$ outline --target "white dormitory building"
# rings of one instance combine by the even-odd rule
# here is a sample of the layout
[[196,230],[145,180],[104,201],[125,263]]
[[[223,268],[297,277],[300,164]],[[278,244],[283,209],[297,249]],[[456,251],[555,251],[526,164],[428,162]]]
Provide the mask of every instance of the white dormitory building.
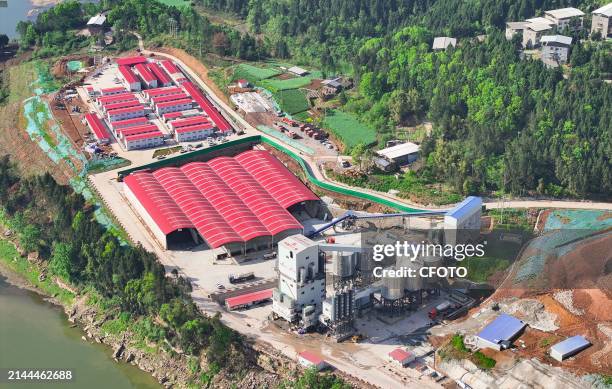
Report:
[[106,88],[100,89],[100,94],[103,96],[109,96],[126,93],[128,91],[123,87],[112,87],[110,88]]
[[134,68],[147,87],[148,88],[157,88],[157,80],[150,71],[148,67],[144,64],[142,63],[138,63],[140,64],[136,64]]
[[178,142],[185,142],[201,140],[206,138],[212,136],[214,132],[214,128],[210,125],[198,125],[194,126],[177,128],[175,131],[175,140]]
[[120,65],[118,67],[119,72],[123,78],[127,87],[131,91],[141,91],[141,84],[140,82],[132,71],[128,66]]
[[178,100],[168,102],[160,103],[156,105],[156,111],[159,117],[166,113],[173,112],[182,111],[191,109],[193,105],[191,99],[184,99]]
[[158,131],[152,132],[143,134],[128,136],[124,138],[124,146],[127,151],[146,148],[156,147],[164,144],[164,137],[162,133]]
[[592,12],[591,35],[599,33],[603,39],[605,39],[612,34],[612,25],[611,21],[612,15],[612,2],[606,5],[597,9]]
[[114,122],[133,118],[142,117],[144,116],[144,108],[142,105],[134,107],[112,110],[107,112],[109,122]]

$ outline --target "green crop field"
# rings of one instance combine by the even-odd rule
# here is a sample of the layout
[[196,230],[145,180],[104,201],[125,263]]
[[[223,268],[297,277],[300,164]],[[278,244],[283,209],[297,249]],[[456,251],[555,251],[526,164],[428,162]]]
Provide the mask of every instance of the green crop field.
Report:
[[289,90],[282,90],[277,92],[273,94],[274,100],[280,105],[281,110],[292,115],[301,112],[305,111],[309,109],[309,104],[307,100],[303,91],[295,89]]
[[234,70],[232,78],[233,80],[242,79],[246,79],[252,83],[272,77],[281,74],[279,70],[271,68],[264,68],[251,65],[247,64],[238,64]]
[[322,76],[321,72],[315,71],[303,77],[298,77],[287,79],[267,79],[259,83],[265,88],[274,93],[280,91],[300,88],[309,85],[313,79],[321,78]]
[[370,145],[376,142],[376,131],[372,128],[360,122],[352,115],[348,113],[336,110],[328,111],[323,123],[323,126],[331,130],[335,136],[341,140],[345,147],[345,149],[350,149],[359,144]]
[[188,6],[190,5],[190,1],[188,0],[156,0],[159,1],[159,2],[169,6],[179,7],[184,6]]

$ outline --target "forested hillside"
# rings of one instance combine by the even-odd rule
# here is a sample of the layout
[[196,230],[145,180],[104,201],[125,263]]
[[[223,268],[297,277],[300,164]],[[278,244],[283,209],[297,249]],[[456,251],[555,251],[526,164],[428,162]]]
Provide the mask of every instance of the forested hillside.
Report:
[[[317,66],[329,72],[350,72],[358,83],[358,93],[349,94],[344,109],[358,114],[362,120],[375,125],[381,142],[393,138],[394,128],[409,119],[426,118],[434,124],[434,130],[421,147],[426,166],[419,174],[430,181],[444,180],[463,194],[502,191],[523,195],[535,193],[559,196],[610,195],[612,191],[612,171],[609,157],[612,153],[612,87],[603,81],[612,75],[611,45],[600,42],[574,43],[569,67],[563,75],[562,69],[547,69],[537,60],[521,59],[517,41],[509,42],[504,39],[503,28],[506,21],[521,20],[541,14],[543,10],[574,5],[587,12],[597,6],[598,2],[533,0],[514,1],[496,0],[473,1],[327,0],[266,0],[257,2],[242,0],[196,0],[206,7],[234,13],[246,18],[252,31],[266,36],[271,53]],[[452,36],[459,39],[459,47],[441,52],[431,52],[433,36]],[[573,35],[574,42],[587,38],[586,31]],[[487,34],[481,43],[474,37]]]
[[[586,31],[574,33],[569,68],[548,70],[537,60],[523,59],[517,41],[508,42],[502,37],[505,20],[519,20],[541,14],[544,9],[573,5],[587,12],[599,5],[596,1],[504,0],[463,1],[457,0],[260,0],[194,0],[194,4],[216,10],[234,13],[247,20],[251,34],[242,34],[228,26],[213,24],[194,7],[177,8],[146,0],[103,0],[98,4],[81,5],[72,0],[41,14],[36,21],[19,24],[22,47],[34,47],[36,55],[45,56],[66,53],[87,45],[87,39],[74,33],[91,15],[102,10],[108,10],[108,20],[116,28],[116,49],[121,50],[135,44],[129,31],[138,31],[152,44],[179,46],[201,57],[209,53],[252,60],[275,56],[321,68],[328,74],[340,72],[352,74],[358,88],[340,98],[343,110],[352,112],[377,129],[379,144],[394,137],[396,127],[420,120],[430,120],[434,129],[421,146],[424,166],[418,174],[423,183],[447,182],[460,194],[502,191],[522,195],[537,193],[556,196],[609,196],[612,192],[612,171],[609,157],[612,153],[612,85],[604,81],[612,78],[611,43],[588,41]],[[441,52],[431,51],[432,39],[440,34],[458,38],[458,47]],[[176,20],[181,33],[175,37],[168,35],[170,19]],[[486,34],[482,42],[475,37]]]
[[333,0],[195,0],[195,4],[201,4],[209,9],[234,13],[246,19],[252,31],[256,33],[264,33],[276,55],[283,57],[289,55],[305,60],[320,61],[323,67],[332,67],[349,60],[366,38],[391,34],[406,26],[415,25],[425,26],[437,34],[455,36],[472,36],[483,33],[490,27],[503,27],[507,20],[519,20],[533,16],[535,11],[563,6],[573,6],[589,3],[584,1],[535,0]]
[[[98,12],[107,11],[107,22],[115,28],[115,42],[108,50],[122,51],[136,48],[136,39],[129,31],[137,31],[146,39],[160,45],[165,44],[183,48],[195,53],[202,54],[210,52],[252,60],[266,56],[263,46],[256,41],[253,36],[246,34],[242,35],[230,28],[211,24],[209,20],[189,7],[175,8],[150,0],[102,0],[98,3],[80,3],[75,0],[67,0],[39,15],[35,21],[19,22],[17,28],[20,38],[19,43],[22,48],[34,48],[35,57],[47,57],[70,53],[90,45],[97,37],[88,38],[81,34],[77,34],[78,30],[85,28],[87,20]],[[170,37],[170,25],[174,19],[181,33],[175,37]]]

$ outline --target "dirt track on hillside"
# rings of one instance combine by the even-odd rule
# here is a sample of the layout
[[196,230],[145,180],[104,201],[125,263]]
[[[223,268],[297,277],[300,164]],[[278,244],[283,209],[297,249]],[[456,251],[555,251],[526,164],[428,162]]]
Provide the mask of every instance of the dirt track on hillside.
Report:
[[215,95],[229,105],[229,100],[223,91],[217,86],[213,80],[208,77],[208,68],[196,58],[181,49],[165,47],[160,48],[156,48],[155,51],[169,54],[178,58],[193,70],[206,84],[209,87],[214,91]]

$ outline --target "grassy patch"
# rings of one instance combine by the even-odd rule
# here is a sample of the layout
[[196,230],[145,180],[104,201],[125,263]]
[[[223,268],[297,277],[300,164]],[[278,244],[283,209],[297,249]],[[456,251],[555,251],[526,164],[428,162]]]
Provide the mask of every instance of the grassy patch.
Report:
[[179,7],[186,6],[190,6],[191,2],[188,0],[156,0],[159,2],[169,6]]
[[460,352],[469,352],[469,351],[466,347],[463,340],[463,337],[457,334],[456,334],[451,338],[451,343],[454,349]]
[[17,66],[11,66],[8,71],[9,100],[7,101],[10,103],[20,103],[25,99],[31,96],[31,84],[37,79],[37,73],[33,62],[26,62]]
[[327,175],[336,181],[350,185],[362,187],[382,192],[388,192],[393,189],[399,191],[398,197],[409,199],[412,201],[430,204],[443,205],[457,203],[462,199],[462,196],[438,185],[434,185],[427,182],[423,179],[416,176],[413,172],[409,172],[396,178],[394,174],[385,174],[381,173],[365,174],[357,177],[338,174],[328,170]]
[[311,80],[305,77],[295,77],[297,78],[285,79],[268,79],[261,82],[260,85],[274,93],[280,91],[300,88],[304,87],[310,84]]
[[468,273],[467,278],[476,282],[486,282],[494,273],[507,269],[510,264],[510,261],[506,259],[485,257],[470,257],[461,262],[461,265],[467,268]]
[[61,288],[53,281],[51,277],[47,277],[43,282],[39,280],[40,271],[37,267],[33,265],[25,258],[20,256],[13,245],[9,242],[5,240],[0,240],[0,260],[11,270],[26,279],[28,283],[38,288],[45,293],[58,299],[63,304],[71,304],[75,296],[68,291]]
[[487,370],[493,368],[496,364],[496,363],[495,359],[488,357],[481,352],[479,351],[478,351],[473,354],[473,362],[479,367],[484,370]]
[[293,115],[293,119],[298,120],[303,122],[307,122],[309,123],[313,121],[310,115],[307,111],[306,111]]
[[118,317],[112,320],[107,321],[102,324],[101,329],[107,333],[114,335],[119,334],[128,330],[130,324],[131,316],[128,312],[121,312]]
[[313,79],[318,79],[322,77],[322,73],[318,71],[314,71],[303,77],[297,77],[286,79],[267,79],[260,82],[259,84],[263,87],[269,90],[274,93],[275,92],[286,90],[302,88],[310,84]]
[[87,169],[88,174],[96,174],[107,171],[129,166],[131,165],[131,161],[118,157],[110,161],[104,160],[95,161],[88,164]]
[[155,158],[159,156],[165,156],[178,152],[182,149],[182,146],[174,146],[172,147],[160,149],[156,149],[153,154],[153,158]]
[[273,94],[274,98],[279,105],[282,111],[286,112],[292,115],[298,113],[305,111],[309,109],[309,104],[307,100],[303,91],[295,89],[285,90],[279,91]]
[[532,231],[534,227],[534,223],[530,222],[528,213],[529,211],[525,209],[489,209],[486,214],[492,218],[495,222],[495,229],[515,229],[519,228],[528,231]]
[[235,67],[232,80],[242,79],[246,79],[252,83],[272,77],[281,74],[281,71],[273,68],[267,68],[259,67],[247,64],[240,64]]
[[482,352],[478,351],[471,353],[464,343],[464,336],[456,334],[452,337],[450,342],[439,350],[438,355],[443,359],[469,359],[481,369],[486,370],[493,368],[496,364],[495,360],[483,354]]
[[327,113],[322,123],[324,127],[332,131],[334,134],[344,145],[345,150],[349,150],[361,143],[365,145],[370,145],[376,142],[376,130],[358,121],[356,117],[349,113],[344,112],[342,111],[334,110]]

